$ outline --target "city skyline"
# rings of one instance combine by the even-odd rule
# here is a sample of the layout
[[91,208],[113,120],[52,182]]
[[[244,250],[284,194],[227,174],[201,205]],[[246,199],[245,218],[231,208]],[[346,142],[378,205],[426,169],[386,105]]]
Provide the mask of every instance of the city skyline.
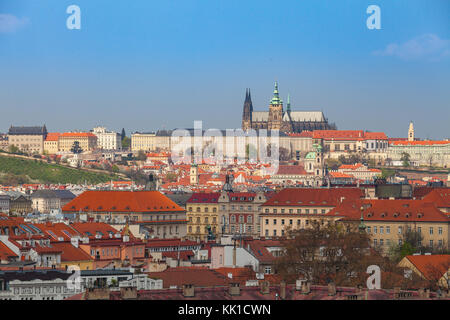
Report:
[[[67,9],[72,1],[49,1],[44,4],[6,0],[0,6],[0,74],[1,132],[6,132],[10,125],[47,125],[50,131],[89,130],[98,124],[117,131],[125,128],[127,132],[182,128],[191,128],[195,120],[202,120],[205,128],[240,128],[246,88],[251,88],[255,110],[265,110],[269,104],[274,82],[279,81],[281,98],[286,102],[289,93],[293,109],[323,111],[326,117],[340,129],[358,129],[384,132],[391,137],[405,137],[409,122],[414,121],[417,137],[425,139],[448,138],[450,70],[450,3],[438,0],[431,7],[424,1],[349,1],[337,3],[330,1],[284,1],[276,5],[268,1],[241,3],[237,1],[218,2],[190,1],[167,3],[150,3],[136,1],[133,5],[98,1],[95,5],[83,0],[74,2],[81,7],[82,30],[66,29]],[[381,30],[370,30],[366,28],[367,6],[375,4],[381,8]]]

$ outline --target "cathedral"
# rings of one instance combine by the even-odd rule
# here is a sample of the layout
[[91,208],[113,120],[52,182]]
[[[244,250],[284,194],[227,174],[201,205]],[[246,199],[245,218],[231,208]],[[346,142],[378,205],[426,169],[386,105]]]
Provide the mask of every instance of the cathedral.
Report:
[[301,133],[302,131],[323,130],[335,130],[336,126],[333,124],[329,124],[327,119],[324,116],[323,112],[319,111],[291,111],[289,94],[285,112],[283,108],[283,102],[279,96],[278,85],[276,81],[273,96],[270,102],[269,107],[269,111],[253,111],[253,108],[250,91],[251,90],[247,89],[243,110],[242,127],[244,131],[251,129],[256,129],[279,130],[285,133]]

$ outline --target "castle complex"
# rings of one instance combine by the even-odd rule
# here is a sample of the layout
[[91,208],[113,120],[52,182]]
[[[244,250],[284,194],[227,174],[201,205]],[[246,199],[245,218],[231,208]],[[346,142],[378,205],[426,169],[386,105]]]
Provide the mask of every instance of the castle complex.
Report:
[[246,96],[243,109],[242,128],[245,131],[251,129],[256,129],[279,130],[285,133],[301,133],[302,131],[325,130],[336,129],[335,124],[329,124],[322,111],[291,111],[290,99],[289,95],[285,112],[283,108],[283,102],[280,98],[277,83],[275,83],[274,93],[269,105],[269,111],[253,111],[253,108],[250,91],[251,90],[247,89]]

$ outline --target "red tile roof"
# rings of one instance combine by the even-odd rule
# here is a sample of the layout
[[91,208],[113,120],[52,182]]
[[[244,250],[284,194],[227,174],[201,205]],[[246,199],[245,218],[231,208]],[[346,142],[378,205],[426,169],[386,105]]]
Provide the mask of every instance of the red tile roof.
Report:
[[62,137],[96,137],[94,138],[98,137],[94,134],[89,132],[66,132],[59,135]]
[[102,239],[110,239],[110,238],[109,234],[112,233],[114,235],[118,233],[119,233],[119,231],[108,224],[100,222],[85,222],[83,223],[75,223],[71,224],[71,227],[81,234],[82,237],[88,236],[90,240],[91,239],[95,239],[96,234],[100,232],[101,232],[102,236]]
[[58,141],[58,139],[61,134],[56,132],[54,133],[48,133],[46,138],[45,141]]
[[54,243],[53,242],[52,247],[62,252],[61,259],[62,262],[73,261],[88,261],[92,260],[91,256],[82,250],[82,249],[74,247],[71,243],[65,242],[60,242],[58,243]]
[[357,200],[364,196],[364,192],[358,188],[286,188],[276,194],[263,204],[263,206],[321,206],[336,207],[341,201],[348,200]]
[[421,272],[423,276],[429,280],[438,280],[449,270],[450,266],[450,255],[410,255],[405,257]]
[[192,195],[187,202],[188,203],[217,203],[219,198],[220,198],[220,193],[216,193],[212,192],[214,193],[193,193]]
[[175,286],[182,289],[183,284],[191,284],[197,287],[227,286],[230,282],[228,278],[216,271],[203,267],[179,267],[177,268],[169,268],[162,272],[154,272],[148,273],[150,278],[162,279],[164,288],[170,288],[171,286]]
[[442,212],[432,203],[427,202],[423,200],[402,200],[404,199],[389,200],[381,199],[373,200],[363,199],[365,200],[351,201],[346,201],[329,211],[325,216],[334,216],[345,217],[344,220],[359,220],[361,217],[361,207],[363,207],[363,218],[367,221],[413,221],[436,222],[450,222],[450,218],[446,214]]
[[61,209],[65,212],[122,212],[182,212],[185,210],[174,202],[158,191],[86,191],[71,201]]
[[390,144],[396,146],[421,146],[440,145],[446,145],[450,144],[450,141],[437,141],[425,140],[423,141],[394,141]]
[[12,258],[17,258],[18,256],[2,242],[0,240],[0,261],[5,260],[3,261],[8,261]]
[[306,175],[308,174],[302,165],[280,165],[276,174],[279,175]]

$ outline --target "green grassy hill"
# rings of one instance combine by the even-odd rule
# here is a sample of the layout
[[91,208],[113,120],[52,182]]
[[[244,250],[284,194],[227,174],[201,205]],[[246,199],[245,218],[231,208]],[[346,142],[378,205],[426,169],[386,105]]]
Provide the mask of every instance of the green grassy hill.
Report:
[[46,183],[84,183],[84,182],[96,184],[97,183],[107,182],[111,180],[119,180],[118,176],[104,173],[89,172],[85,170],[76,169],[54,164],[50,164],[41,161],[17,158],[0,155],[0,184],[17,184],[33,182]]

